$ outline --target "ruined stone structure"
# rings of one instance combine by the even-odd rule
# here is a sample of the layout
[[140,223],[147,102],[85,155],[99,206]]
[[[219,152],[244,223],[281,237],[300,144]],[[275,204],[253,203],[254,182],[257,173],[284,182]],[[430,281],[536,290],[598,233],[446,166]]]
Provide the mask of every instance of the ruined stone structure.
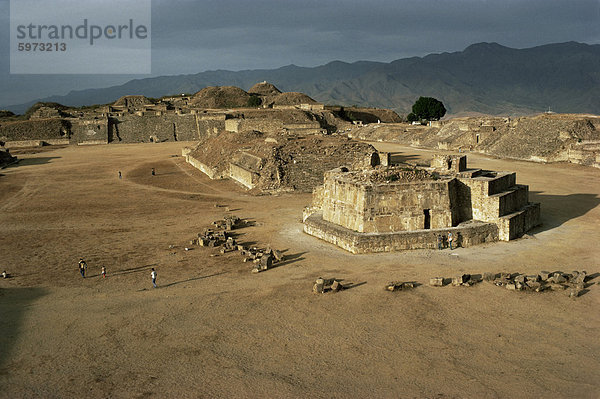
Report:
[[505,158],[526,160],[537,162],[568,162],[600,168],[600,117],[595,115],[567,114],[542,114],[515,118],[486,116],[457,118],[433,122],[428,126],[411,126],[401,123],[390,123],[354,128],[350,134],[362,140],[396,142],[408,145],[444,150],[478,152]]
[[334,169],[325,174],[323,186],[318,187],[313,194],[313,204],[304,211],[304,231],[354,253],[377,252],[436,247],[438,235],[453,232],[455,243],[464,247],[480,243],[500,240],[507,241],[518,237],[539,223],[540,209],[539,204],[528,203],[528,186],[516,184],[516,174],[509,172],[495,172],[478,169],[467,169],[466,156],[454,156],[436,155],[432,161],[430,169],[413,166],[396,166],[369,170],[353,171],[343,168]]
[[182,154],[188,162],[212,179],[230,178],[247,188],[262,192],[299,191],[310,192],[322,181],[324,172],[342,165],[352,165],[357,168],[369,168],[379,164],[379,156],[376,149],[369,144],[353,141],[341,136],[313,135],[301,136],[293,135],[283,132],[266,134],[256,131],[245,132],[240,133],[226,132],[204,139],[196,147],[183,149]]

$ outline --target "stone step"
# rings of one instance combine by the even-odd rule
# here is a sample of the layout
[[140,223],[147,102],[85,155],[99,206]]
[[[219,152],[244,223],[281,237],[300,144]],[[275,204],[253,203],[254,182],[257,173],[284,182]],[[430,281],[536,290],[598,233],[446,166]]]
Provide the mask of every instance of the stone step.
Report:
[[528,203],[526,206],[512,213],[500,217],[497,224],[499,229],[498,235],[500,240],[507,241],[519,237],[532,228],[540,224],[540,203]]
[[524,185],[515,185],[507,190],[499,193],[488,196],[488,198],[498,204],[498,217],[500,217],[509,214],[522,208],[528,204],[528,186]]

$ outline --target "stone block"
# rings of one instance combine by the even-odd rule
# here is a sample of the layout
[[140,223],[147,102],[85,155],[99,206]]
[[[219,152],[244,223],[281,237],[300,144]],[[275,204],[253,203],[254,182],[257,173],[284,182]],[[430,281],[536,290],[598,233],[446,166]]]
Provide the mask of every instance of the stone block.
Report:
[[523,284],[525,281],[525,275],[520,274],[516,276],[515,275],[514,282],[517,283]]
[[554,273],[552,277],[554,283],[559,284],[566,283],[567,281],[567,279],[563,273],[559,272],[555,273]]
[[535,292],[541,292],[547,289],[547,286],[543,284],[539,283],[541,284],[539,286],[535,288]]
[[274,250],[273,253],[274,259],[278,262],[280,262],[284,260],[284,255],[279,251],[278,250]]
[[331,285],[331,289],[333,292],[337,292],[343,289],[343,286],[337,281],[336,281]]
[[551,275],[551,273],[547,271],[541,271],[539,274],[541,280],[543,281],[547,281]]
[[257,268],[253,268],[251,272],[254,273],[258,273],[261,271]]
[[505,280],[511,280],[512,278],[512,274],[510,273],[505,272],[501,272],[500,275],[500,279]]
[[485,272],[483,276],[483,278],[485,281],[492,282],[496,279],[497,275],[496,273],[486,272]]
[[397,291],[401,290],[414,288],[417,284],[413,282],[391,282],[386,285],[386,289],[389,291]]
[[429,284],[432,286],[443,286],[444,284],[444,278],[442,277],[433,277],[435,278],[431,278]]
[[262,267],[266,269],[272,268],[273,260],[272,256],[271,255],[267,255],[262,257],[261,257],[259,262]]
[[576,298],[580,296],[582,291],[576,288],[571,288],[569,295],[569,297],[574,298]]
[[466,283],[470,280],[471,276],[468,274],[464,274],[460,276],[455,276],[452,281],[452,285],[457,286],[462,285]]
[[331,286],[335,281],[336,280],[332,278],[330,279],[323,279],[324,285],[327,286]]
[[511,290],[516,290],[516,285],[513,283],[509,283],[505,285],[506,289]]
[[322,282],[320,283],[315,283],[313,287],[313,292],[316,293],[323,293],[324,291],[324,286]]
[[564,290],[567,288],[564,285],[555,283],[551,283],[549,286],[550,289],[554,291],[559,291]]
[[527,280],[526,284],[530,289],[535,290],[541,286],[542,284],[539,282],[535,281]]
[[537,275],[527,275],[526,278],[526,282],[539,282],[540,280],[540,276],[536,274]]
[[585,271],[581,271],[583,272],[580,272],[575,276],[571,280],[572,283],[577,284],[584,283],[587,276],[587,274]]

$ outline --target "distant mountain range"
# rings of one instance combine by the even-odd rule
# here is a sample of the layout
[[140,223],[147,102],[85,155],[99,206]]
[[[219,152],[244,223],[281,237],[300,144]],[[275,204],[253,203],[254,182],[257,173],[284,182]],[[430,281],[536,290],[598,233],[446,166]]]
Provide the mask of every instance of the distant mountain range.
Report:
[[321,66],[309,68],[291,65],[271,70],[228,71],[224,70],[208,71],[190,75],[166,76],[133,80],[119,86],[73,91],[64,96],[52,96],[27,103],[8,107],[12,112],[22,113],[37,101],[50,101],[72,106],[110,103],[124,95],[137,94],[153,97],[182,93],[194,93],[208,86],[234,85],[246,90],[256,83],[265,80],[276,85],[281,91],[296,91],[306,93],[318,101],[330,104],[366,106],[391,108],[405,115],[419,96],[432,96],[442,101],[450,114],[481,113],[496,115],[507,114],[524,114],[551,110],[556,112],[600,114],[600,45],[591,45],[574,42],[568,42],[523,49],[513,49],[494,43],[480,43],[469,46],[464,51],[401,59],[388,63],[362,61],[351,63],[336,61]]

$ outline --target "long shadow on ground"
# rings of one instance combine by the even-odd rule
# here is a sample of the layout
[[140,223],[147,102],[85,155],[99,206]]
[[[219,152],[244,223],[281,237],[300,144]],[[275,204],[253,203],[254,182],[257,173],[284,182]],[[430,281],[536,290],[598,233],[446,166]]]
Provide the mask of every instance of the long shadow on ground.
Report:
[[58,159],[62,157],[36,157],[38,158],[33,158],[19,159],[19,162],[8,166],[8,168],[16,168],[24,166],[34,165],[38,165],[50,163],[53,159]]
[[37,300],[47,294],[46,290],[41,288],[0,288],[0,376],[7,374],[8,372],[5,367],[9,360],[16,342],[22,330],[22,323],[28,307]]
[[169,287],[183,283],[204,279],[217,276],[220,275],[228,273],[226,272],[218,272],[220,273],[215,273],[210,275],[193,277],[191,278],[163,285],[159,285],[160,288],[164,288]]
[[584,215],[595,208],[600,204],[600,199],[596,194],[584,193],[561,195],[557,195],[543,194],[539,191],[530,191],[529,201],[533,202],[537,202],[541,203],[541,218],[542,226],[536,228],[535,232],[547,231],[560,226],[570,220]]

